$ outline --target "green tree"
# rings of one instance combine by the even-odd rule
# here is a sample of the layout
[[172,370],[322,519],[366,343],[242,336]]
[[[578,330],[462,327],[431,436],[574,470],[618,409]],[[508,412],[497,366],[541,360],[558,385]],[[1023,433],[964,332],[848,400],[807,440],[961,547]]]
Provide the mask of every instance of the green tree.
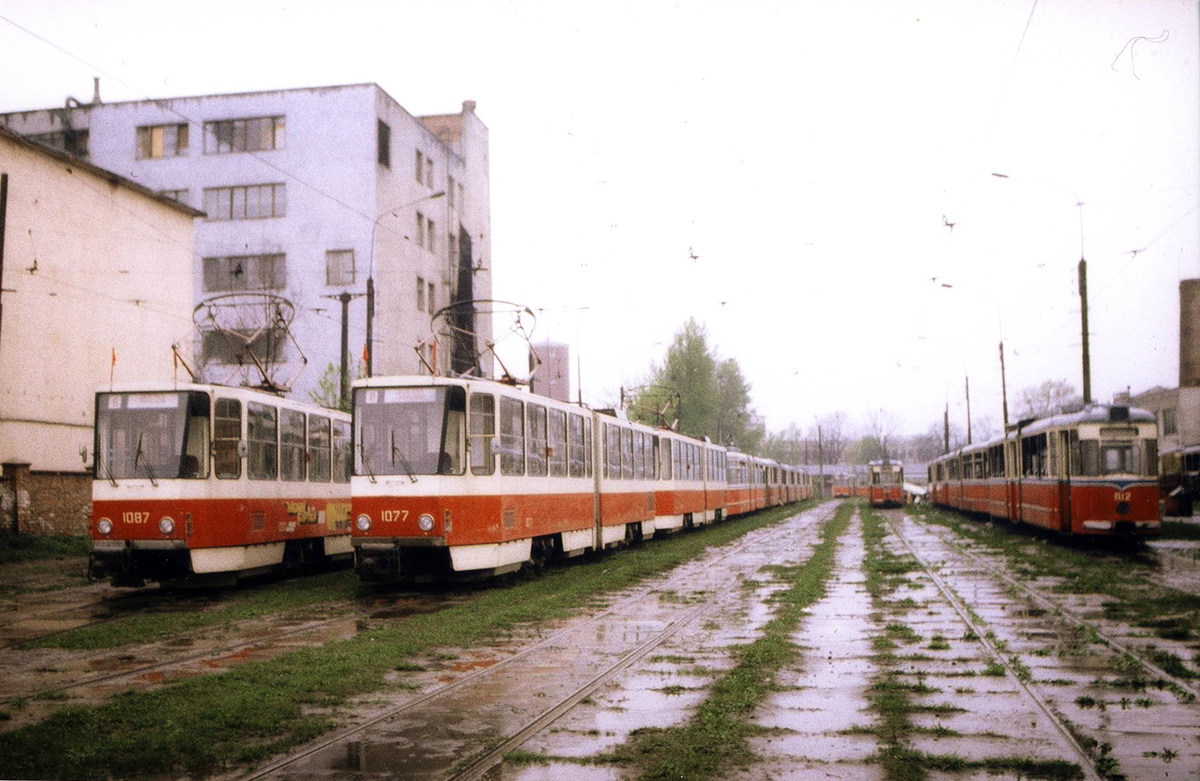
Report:
[[674,425],[677,431],[698,438],[709,437],[712,441],[724,444],[731,443],[748,452],[755,452],[766,432],[751,406],[750,387],[735,359],[721,359],[708,343],[706,329],[692,317],[676,333],[662,364],[652,365],[647,381],[630,395],[627,408],[630,418],[653,425]]
[[[351,400],[348,396],[343,405],[341,398],[340,377],[339,368],[330,362],[318,381],[316,389],[309,392],[309,396],[311,401],[329,409],[339,409],[346,412],[351,412]],[[365,365],[361,360],[356,363],[353,379],[360,379],[365,377]]]

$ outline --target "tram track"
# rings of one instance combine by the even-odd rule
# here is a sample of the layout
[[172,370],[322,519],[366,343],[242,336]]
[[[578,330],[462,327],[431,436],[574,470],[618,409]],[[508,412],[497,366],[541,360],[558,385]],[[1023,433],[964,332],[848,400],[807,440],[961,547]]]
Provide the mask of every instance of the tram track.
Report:
[[[696,575],[683,568],[666,579],[638,588],[596,613],[513,653],[490,666],[476,670],[391,707],[361,722],[310,744],[247,775],[236,777],[242,781],[256,781],[282,773],[305,760],[400,716],[448,697],[472,684],[484,682],[542,651],[562,645],[604,621],[635,607],[657,593],[683,585]],[[709,599],[690,607],[659,630],[579,685],[509,730],[498,743],[487,747],[465,765],[451,770],[445,781],[464,781],[483,778],[510,752],[553,723],[594,692],[716,607],[716,601]],[[705,562],[705,571],[710,572],[719,564],[746,551],[750,545],[771,545],[784,536],[810,532],[832,517],[835,504],[811,509],[812,517],[799,528],[771,531],[755,539],[742,539],[714,558]],[[738,583],[740,572],[709,585],[717,593]]]
[[1194,697],[1200,693],[1200,682],[1191,679],[1181,678],[1162,668],[1139,649],[1121,641],[1097,627],[1094,621],[1089,620],[1040,591],[1014,578],[1008,573],[965,548],[947,531],[929,530],[940,540],[954,549],[977,568],[986,572],[1007,586],[1023,594],[1041,608],[1058,616],[1075,628],[1088,632],[1103,643],[1113,652],[1122,656],[1128,655],[1139,662],[1147,671]]
[[1061,739],[1076,755],[1084,774],[1089,781],[1103,781],[1103,777],[1096,770],[1093,759],[1077,739],[1065,722],[1040,693],[1026,679],[1011,660],[1005,655],[989,633],[986,626],[972,615],[972,609],[942,577],[931,564],[922,557],[894,521],[891,513],[883,513],[884,517],[891,532],[918,564],[963,623],[977,638],[993,661],[1001,665],[1011,680],[1015,681],[1023,693],[1034,705],[1037,710],[1055,729]]

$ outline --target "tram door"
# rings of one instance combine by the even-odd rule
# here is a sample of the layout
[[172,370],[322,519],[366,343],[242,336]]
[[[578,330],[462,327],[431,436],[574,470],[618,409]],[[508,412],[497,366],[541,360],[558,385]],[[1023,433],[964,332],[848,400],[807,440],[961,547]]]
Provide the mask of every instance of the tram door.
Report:
[[1056,431],[1049,434],[1051,453],[1051,465],[1057,488],[1057,508],[1060,530],[1065,533],[1070,533],[1072,525],[1072,512],[1070,496],[1070,464],[1069,431]]

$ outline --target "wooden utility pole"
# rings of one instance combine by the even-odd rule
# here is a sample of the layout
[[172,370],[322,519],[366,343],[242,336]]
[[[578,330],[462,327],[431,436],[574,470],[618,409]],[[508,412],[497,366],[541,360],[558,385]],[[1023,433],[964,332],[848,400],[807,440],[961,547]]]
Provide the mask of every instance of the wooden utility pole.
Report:
[[972,443],[971,416],[970,407],[969,384],[969,376],[965,376],[965,383],[966,415],[967,430],[966,433],[966,442],[968,446]]
[[1087,267],[1086,260],[1081,257],[1078,266],[1078,281],[1081,304],[1082,358],[1082,369],[1083,401],[1085,405],[1092,403],[1090,371],[1090,355],[1088,315],[1087,280]]
[[945,406],[944,417],[944,450],[943,454],[949,453],[950,449],[949,421],[948,410],[948,401]]
[[1002,387],[1003,424],[1006,433],[1009,423],[1007,401],[1005,364],[1004,357],[1003,341],[999,341],[999,353]]
[[823,466],[824,462],[823,449],[823,439],[821,426],[818,426],[818,454],[819,476],[819,497],[824,499],[824,487]]

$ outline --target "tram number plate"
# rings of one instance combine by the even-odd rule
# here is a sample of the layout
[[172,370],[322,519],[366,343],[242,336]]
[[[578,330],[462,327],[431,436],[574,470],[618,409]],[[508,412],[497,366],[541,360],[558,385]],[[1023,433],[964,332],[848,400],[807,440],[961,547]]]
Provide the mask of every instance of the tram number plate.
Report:
[[1116,491],[1114,495],[1114,501],[1119,502],[1127,502],[1131,501],[1132,495],[1131,491]]
[[400,522],[406,521],[409,511],[405,510],[383,510],[381,513],[381,521],[385,523]]
[[143,524],[148,522],[150,516],[150,512],[143,512],[134,511],[130,512],[122,512],[122,518],[123,522],[129,524]]

